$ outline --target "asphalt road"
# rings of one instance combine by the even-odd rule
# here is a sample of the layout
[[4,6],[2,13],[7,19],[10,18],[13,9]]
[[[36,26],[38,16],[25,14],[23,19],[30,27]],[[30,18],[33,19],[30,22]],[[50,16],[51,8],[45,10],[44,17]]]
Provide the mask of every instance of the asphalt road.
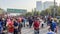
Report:
[[[23,33],[21,34],[34,34],[34,30],[32,26],[32,28],[24,27],[23,27],[21,32]],[[44,28],[40,28],[40,32],[39,30],[40,33],[38,34],[47,34],[48,30],[48,26],[45,24],[44,23]],[[60,29],[58,29],[58,33],[56,34],[60,34]]]

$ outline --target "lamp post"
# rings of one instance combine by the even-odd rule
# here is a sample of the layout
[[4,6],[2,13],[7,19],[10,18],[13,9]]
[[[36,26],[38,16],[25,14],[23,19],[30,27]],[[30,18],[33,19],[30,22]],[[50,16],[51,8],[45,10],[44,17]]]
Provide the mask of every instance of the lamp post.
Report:
[[53,17],[55,17],[56,11],[56,5],[55,1],[57,0],[54,0],[54,12]]

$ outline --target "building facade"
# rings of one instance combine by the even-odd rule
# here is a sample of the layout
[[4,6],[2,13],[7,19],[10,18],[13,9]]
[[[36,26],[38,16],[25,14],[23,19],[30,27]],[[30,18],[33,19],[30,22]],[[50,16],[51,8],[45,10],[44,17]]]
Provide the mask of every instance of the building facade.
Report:
[[[46,9],[50,7],[50,6],[54,6],[54,2],[50,1],[44,1],[46,2],[38,1],[36,3],[36,10],[41,11]],[[57,3],[56,4],[57,6]]]
[[36,4],[36,9],[37,11],[41,11],[42,9],[42,1],[37,1]]
[[44,5],[44,6],[43,10],[49,8],[50,6],[54,6],[54,2],[47,1],[43,3]]

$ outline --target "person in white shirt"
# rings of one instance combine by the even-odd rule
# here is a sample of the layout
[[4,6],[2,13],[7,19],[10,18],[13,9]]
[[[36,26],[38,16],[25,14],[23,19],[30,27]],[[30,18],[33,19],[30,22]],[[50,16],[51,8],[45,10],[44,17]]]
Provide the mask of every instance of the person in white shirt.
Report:
[[42,27],[43,29],[44,25],[44,20],[43,19],[39,19],[40,23],[40,27]]

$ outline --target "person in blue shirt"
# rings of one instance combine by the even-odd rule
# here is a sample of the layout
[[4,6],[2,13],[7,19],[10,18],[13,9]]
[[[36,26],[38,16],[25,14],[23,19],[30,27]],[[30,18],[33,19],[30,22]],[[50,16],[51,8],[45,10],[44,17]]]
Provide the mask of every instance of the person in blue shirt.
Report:
[[[6,18],[2,18],[3,26],[3,31],[5,31],[7,29],[6,26],[7,19]],[[5,32],[1,33],[4,34],[5,34]]]
[[18,34],[18,24],[17,19],[15,19],[14,24],[14,34]]
[[51,22],[50,27],[51,31],[56,32],[57,32],[57,23],[55,19],[53,22],[52,20],[52,24]]
[[1,18],[0,20],[0,34],[2,34],[3,30],[3,23]]

